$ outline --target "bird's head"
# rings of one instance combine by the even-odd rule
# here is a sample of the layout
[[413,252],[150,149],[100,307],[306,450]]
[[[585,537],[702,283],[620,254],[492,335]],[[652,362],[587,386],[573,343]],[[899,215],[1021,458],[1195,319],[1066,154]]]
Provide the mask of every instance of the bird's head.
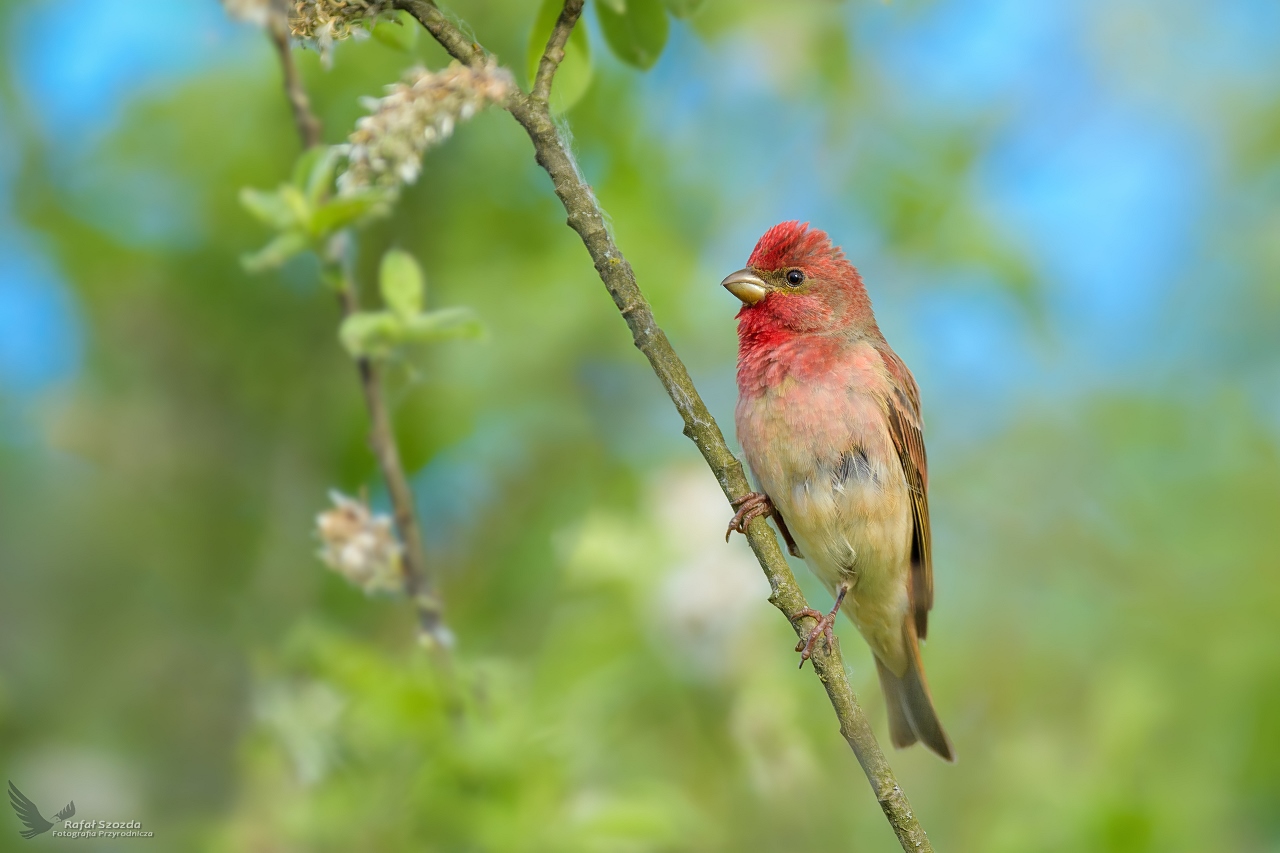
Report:
[[740,336],[767,331],[776,334],[803,334],[868,333],[876,327],[867,293],[858,272],[824,232],[797,221],[788,221],[772,227],[760,238],[745,267],[725,278],[721,284],[744,304],[738,315]]

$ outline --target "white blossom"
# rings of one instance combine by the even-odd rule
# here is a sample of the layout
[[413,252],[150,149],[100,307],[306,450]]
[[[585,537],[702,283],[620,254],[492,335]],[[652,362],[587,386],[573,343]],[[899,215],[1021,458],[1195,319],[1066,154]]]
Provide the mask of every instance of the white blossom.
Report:
[[331,48],[334,43],[348,38],[363,38],[377,21],[394,14],[393,0],[221,0],[228,15],[234,19],[246,21],[262,26],[287,26],[289,34],[298,42],[316,48],[327,67],[331,61]]
[[339,193],[350,195],[372,186],[394,189],[414,182],[420,173],[422,156],[429,147],[440,144],[450,136],[458,122],[467,120],[486,105],[502,103],[514,89],[514,82],[509,72],[492,62],[476,69],[456,62],[436,73],[419,67],[408,72],[402,81],[387,87],[387,94],[379,99],[368,98],[362,103],[371,113],[359,119],[345,149],[348,160],[347,170],[338,178]]
[[281,679],[262,684],[254,695],[255,716],[277,737],[292,760],[298,780],[304,785],[309,786],[321,781],[338,761],[338,741],[339,723],[347,703],[345,697],[333,686],[321,681],[293,683]]
[[728,680],[738,676],[751,664],[750,645],[744,638],[750,633],[751,621],[762,612],[761,605],[771,591],[761,572],[752,570],[749,550],[741,537],[726,545],[723,539],[726,505],[715,481],[698,467],[678,466],[658,472],[651,485],[652,516],[665,537],[672,559],[663,574],[651,604],[655,632],[676,664],[689,675],[708,681]]
[[404,585],[403,548],[395,536],[391,519],[385,515],[376,515],[361,501],[332,490],[330,495],[335,507],[319,514],[316,519],[317,535],[321,542],[319,557],[327,565],[367,592],[402,590]]
[[288,18],[291,35],[296,38],[325,45],[365,32],[365,25],[391,12],[393,4],[390,0],[292,0]]

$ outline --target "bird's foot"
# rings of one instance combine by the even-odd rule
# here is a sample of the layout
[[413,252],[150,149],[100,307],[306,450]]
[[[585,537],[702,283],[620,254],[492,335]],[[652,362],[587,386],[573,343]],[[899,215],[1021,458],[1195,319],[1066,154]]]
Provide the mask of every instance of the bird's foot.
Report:
[[727,543],[734,531],[745,534],[747,525],[757,517],[770,515],[775,513],[774,505],[767,495],[757,492],[752,492],[730,502],[732,507],[737,510],[730,522],[726,531],[725,539]]
[[728,542],[732,533],[736,531],[745,535],[747,525],[758,516],[772,516],[775,521],[792,556],[799,558],[803,557],[782,516],[768,496],[762,493],[752,492],[730,503],[737,510],[726,531],[726,542]]
[[816,619],[817,623],[806,638],[800,640],[794,650],[801,653],[799,668],[803,668],[803,663],[812,656],[817,643],[820,638],[825,638],[829,650],[834,648],[834,637],[833,632],[835,621],[843,601],[849,589],[848,583],[840,585],[832,611],[826,614],[811,608],[805,608],[797,614],[796,619],[806,616]]

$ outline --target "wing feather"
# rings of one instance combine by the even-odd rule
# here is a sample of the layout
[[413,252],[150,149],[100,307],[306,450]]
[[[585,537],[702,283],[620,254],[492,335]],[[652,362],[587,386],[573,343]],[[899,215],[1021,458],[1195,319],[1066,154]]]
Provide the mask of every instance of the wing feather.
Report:
[[919,390],[912,374],[899,357],[886,345],[879,350],[893,382],[893,391],[886,402],[890,430],[910,491],[912,501],[913,535],[911,551],[912,573],[911,597],[917,636],[922,639],[926,638],[928,613],[933,606],[933,578],[931,558],[931,539],[927,492],[928,480],[926,452],[922,433],[923,427]]

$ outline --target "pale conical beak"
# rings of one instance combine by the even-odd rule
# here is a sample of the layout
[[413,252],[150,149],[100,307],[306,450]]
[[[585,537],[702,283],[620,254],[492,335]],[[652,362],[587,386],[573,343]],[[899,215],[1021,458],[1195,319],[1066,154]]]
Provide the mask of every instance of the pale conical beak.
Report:
[[768,288],[764,281],[749,269],[745,268],[729,275],[720,284],[747,306],[753,305],[761,301],[767,296]]

